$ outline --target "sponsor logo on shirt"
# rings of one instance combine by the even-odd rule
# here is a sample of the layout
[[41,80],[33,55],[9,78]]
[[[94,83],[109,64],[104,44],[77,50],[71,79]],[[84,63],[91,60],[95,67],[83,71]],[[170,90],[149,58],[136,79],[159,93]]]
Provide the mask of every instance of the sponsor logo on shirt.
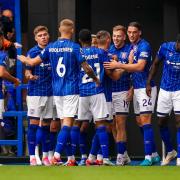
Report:
[[168,65],[172,65],[172,67],[176,69],[180,69],[180,63],[178,62],[170,62],[170,60],[168,60],[166,61]]
[[40,67],[44,68],[42,67],[49,67],[50,65],[50,63],[46,64],[42,63],[41,62]]
[[122,59],[126,59],[127,57],[127,53],[126,52],[122,52],[121,55]]
[[141,52],[140,54],[140,58],[141,57],[147,58],[148,56],[148,52]]

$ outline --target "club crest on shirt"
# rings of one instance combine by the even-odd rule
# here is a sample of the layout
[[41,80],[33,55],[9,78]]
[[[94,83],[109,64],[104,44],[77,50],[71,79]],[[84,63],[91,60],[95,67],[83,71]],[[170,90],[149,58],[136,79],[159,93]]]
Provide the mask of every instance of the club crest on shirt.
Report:
[[171,51],[169,54],[170,57],[174,55],[173,54]]
[[136,53],[138,48],[137,45],[134,45],[133,48],[134,53]]
[[148,52],[143,51],[143,52],[140,53],[140,56],[143,57],[147,58],[148,56]]
[[121,55],[121,56],[122,59],[126,59],[127,57],[127,53],[126,52],[122,52]]

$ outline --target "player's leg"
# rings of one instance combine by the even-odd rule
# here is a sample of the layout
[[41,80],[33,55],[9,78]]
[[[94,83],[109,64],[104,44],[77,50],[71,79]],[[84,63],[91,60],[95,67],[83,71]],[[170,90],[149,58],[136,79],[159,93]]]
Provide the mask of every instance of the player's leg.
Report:
[[[81,125],[79,140],[80,150],[82,157],[82,162],[80,161],[79,165],[84,165],[84,162],[87,158],[86,141],[87,130],[89,125],[89,122],[86,120],[92,119],[92,114],[90,110],[90,96],[86,97],[80,97],[79,99],[78,116],[78,121],[80,121],[82,122]],[[90,157],[95,157],[93,148],[95,147],[93,146],[92,145],[93,149],[92,147],[92,152],[90,152],[89,157],[92,158]],[[93,140],[92,142],[95,142],[94,141],[94,137]],[[93,143],[91,143],[93,144],[95,143]]]
[[[158,153],[157,154],[157,150],[154,137],[154,133],[153,131],[152,146],[152,163],[154,164],[159,163],[161,159]],[[153,87],[152,90],[151,97],[151,101],[148,103],[152,104],[152,112],[154,112],[155,103],[156,101],[157,91],[156,87]],[[144,135],[143,124],[141,123],[140,114],[138,113],[136,113],[136,121],[140,129],[140,131],[143,137],[144,137]],[[143,104],[146,105],[146,104],[147,103]],[[145,98],[144,101],[145,103]]]
[[[110,99],[107,100],[106,98],[107,109],[108,107],[108,113],[109,115],[106,119],[106,128],[108,135],[108,137],[109,139],[113,131],[112,129],[114,128],[113,125],[113,107],[112,100]],[[99,146],[99,151],[98,149],[96,164],[98,165],[102,165],[103,163],[103,155],[102,150]]]
[[54,101],[54,97],[53,100],[53,120],[51,121],[50,128],[50,143],[49,147],[48,158],[52,165],[52,161],[54,153],[55,148],[57,141],[57,135],[60,129],[61,124],[60,119],[61,118],[58,118],[56,107]]
[[28,147],[30,158],[30,165],[37,165],[37,161],[35,157],[35,152],[36,140],[36,136],[37,130],[39,126],[40,118],[39,114],[40,110],[39,103],[40,101],[40,97],[38,96],[27,96],[27,101],[28,113],[27,111],[29,121],[28,126],[27,138],[28,142]]
[[91,108],[93,116],[95,121],[96,127],[96,134],[98,138],[100,146],[102,151],[103,159],[103,164],[106,165],[112,165],[114,164],[110,162],[109,157],[109,139],[107,130],[106,125],[106,118],[109,116],[107,116],[109,113],[106,101],[104,94],[97,94],[99,95],[92,96],[91,99]]
[[42,161],[43,165],[47,166],[51,165],[51,164],[48,157],[49,152],[50,148],[50,125],[53,118],[53,97],[51,96],[42,96],[41,99],[41,105],[40,103],[41,109],[41,115],[42,123],[40,129],[41,127],[42,135],[42,142],[41,140],[42,148]]
[[129,106],[130,102],[127,101],[127,96],[128,92],[126,91],[121,91],[123,92],[113,93],[113,102],[115,114],[116,128],[117,134],[116,139],[117,153],[117,157],[116,164],[119,165],[124,165],[129,163],[130,161],[130,160],[127,154],[126,141],[127,143],[126,132],[126,122],[127,116],[129,112]]
[[41,161],[39,152],[41,143],[42,141],[42,137],[43,135],[41,125],[42,127],[42,119],[40,119],[38,128],[36,134],[36,139],[35,154],[36,160],[38,165],[42,165],[42,161]]
[[160,131],[160,134],[163,141],[164,142],[167,154],[165,158],[162,162],[161,165],[165,165],[169,164],[171,160],[175,158],[177,154],[175,150],[173,148],[172,144],[169,130],[168,125],[169,114],[171,113],[173,107],[171,98],[170,93],[165,91],[161,89],[160,89],[158,97],[157,108],[158,123]]
[[76,155],[77,148],[79,145],[79,139],[80,133],[80,129],[82,122],[82,121],[75,120],[73,125],[71,129],[71,139],[72,153],[74,155]]
[[50,126],[50,145],[48,154],[48,158],[51,163],[53,158],[55,148],[56,146],[57,139],[57,135],[60,129],[60,119],[58,118],[56,118],[52,120]]
[[42,133],[42,142],[41,140],[42,148],[42,164],[46,166],[50,166],[51,164],[48,157],[48,154],[50,146],[50,124],[51,120],[49,119],[43,119],[42,122],[42,127],[41,125]]
[[[77,114],[78,103],[79,97],[78,95],[70,95],[70,96],[56,97],[55,98],[55,102],[58,116],[62,116],[63,118],[63,124],[61,129],[58,135],[56,148],[55,150],[54,157],[53,162],[54,160],[54,164],[58,164],[58,163],[60,159],[60,155],[67,145],[70,144],[69,150],[70,148],[71,149],[71,144],[70,142],[71,136],[70,131],[71,133],[71,128],[73,124],[75,115]],[[71,154],[68,155],[68,160],[66,164],[68,166],[72,166],[76,164],[74,155],[72,153],[72,150],[71,150],[70,149],[69,153],[71,152]]]
[[148,166],[152,165],[152,148],[153,136],[153,132],[151,122],[152,113],[153,109],[152,102],[152,98],[151,98],[146,95],[145,88],[141,88],[143,89],[135,89],[134,91],[134,95],[136,98],[138,105],[139,103],[140,119],[140,124],[142,125],[144,137],[144,142],[145,158],[143,162],[139,165],[145,166]]
[[[81,125],[79,139],[79,145],[81,156],[81,160],[78,165],[85,165],[85,163],[87,159],[87,152],[88,154],[87,149],[87,136],[89,125],[89,121],[83,121]],[[93,117],[89,118],[92,119],[92,118]]]

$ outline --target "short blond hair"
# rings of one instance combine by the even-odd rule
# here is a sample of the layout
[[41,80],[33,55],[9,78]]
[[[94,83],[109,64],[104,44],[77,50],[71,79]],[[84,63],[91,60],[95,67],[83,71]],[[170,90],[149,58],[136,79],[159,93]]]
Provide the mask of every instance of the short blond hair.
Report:
[[46,31],[48,34],[48,28],[46,26],[38,25],[40,26],[36,26],[34,29],[34,36],[35,36],[41,31]]
[[104,30],[102,30],[98,32],[97,33],[96,35],[98,44],[105,44],[108,38],[110,39],[111,37],[109,32]]
[[122,25],[117,25],[113,27],[113,31],[124,31],[122,32],[126,33],[126,27]]
[[60,27],[64,26],[65,27],[73,29],[74,27],[74,22],[70,19],[64,19],[60,21],[59,26]]

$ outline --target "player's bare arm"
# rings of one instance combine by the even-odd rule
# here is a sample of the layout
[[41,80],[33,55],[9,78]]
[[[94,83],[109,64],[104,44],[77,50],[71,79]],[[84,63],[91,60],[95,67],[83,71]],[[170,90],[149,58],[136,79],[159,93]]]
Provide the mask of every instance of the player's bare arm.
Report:
[[37,77],[39,76],[33,75],[31,70],[25,70],[25,76],[27,80],[37,80],[39,78]]
[[109,62],[105,62],[104,65],[105,68],[108,69],[123,69],[129,72],[139,72],[143,71],[147,62],[143,59],[139,59],[138,62],[139,63],[133,64],[123,64],[119,62],[113,61]]
[[150,71],[149,74],[147,81],[146,88],[146,93],[150,98],[151,96],[151,87],[150,83],[151,81],[154,77],[158,69],[160,62],[157,56],[156,57],[153,63]]
[[41,56],[38,56],[34,58],[30,58],[23,55],[18,55],[17,58],[18,59],[24,64],[26,64],[30,66],[35,66],[41,63],[42,61],[40,57]]
[[129,62],[129,64],[133,64],[134,58],[134,51],[132,49],[129,54],[128,60]]
[[[108,76],[113,80],[117,80],[120,79],[120,78],[125,71],[126,70],[121,69],[117,69],[111,70],[105,68],[105,71]],[[110,61],[114,61],[118,62],[119,61],[117,55],[112,55],[112,60]]]
[[100,84],[100,81],[95,74],[93,70],[88,64],[85,60],[81,65],[84,70],[89,77],[93,79],[97,86],[101,85]]
[[5,68],[6,67],[0,66],[0,78],[2,78],[7,80],[13,83],[14,83],[15,87],[16,87],[20,84],[20,80],[19,79],[12,76]]
[[129,102],[133,100],[134,90],[133,85],[128,91],[127,95],[126,100]]

